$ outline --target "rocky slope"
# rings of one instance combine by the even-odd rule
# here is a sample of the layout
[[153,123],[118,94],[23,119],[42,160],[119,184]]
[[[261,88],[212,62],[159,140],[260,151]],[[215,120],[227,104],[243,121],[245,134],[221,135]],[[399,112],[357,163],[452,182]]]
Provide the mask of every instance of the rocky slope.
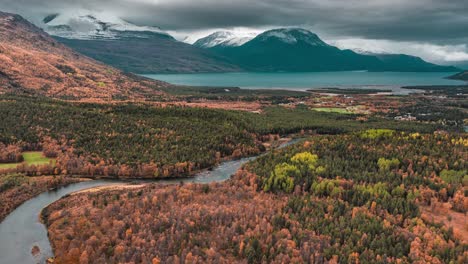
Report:
[[85,100],[141,99],[163,95],[159,88],[170,85],[166,83],[150,80],[124,73],[118,70],[95,61],[76,52],[57,42],[46,33],[18,15],[0,12],[0,92],[24,93],[42,95],[64,99]]

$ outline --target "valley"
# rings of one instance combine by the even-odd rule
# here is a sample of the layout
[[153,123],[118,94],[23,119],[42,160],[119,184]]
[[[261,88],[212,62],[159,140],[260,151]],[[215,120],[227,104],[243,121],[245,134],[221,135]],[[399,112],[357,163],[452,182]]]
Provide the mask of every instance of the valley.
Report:
[[[427,135],[386,132],[373,130],[365,134],[337,136],[318,136],[280,151],[275,151],[248,164],[227,182],[206,185],[194,184],[171,186],[149,185],[136,191],[105,191],[98,193],[86,193],[70,196],[49,206],[44,214],[58,261],[75,262],[92,259],[98,263],[131,261],[140,262],[170,262],[175,261],[198,262],[240,262],[245,259],[253,263],[264,261],[283,262],[349,261],[355,259],[363,262],[378,259],[382,262],[415,261],[441,262],[462,261],[466,256],[466,245],[458,241],[464,234],[446,230],[435,222],[425,222],[419,217],[419,205],[442,203],[452,195],[459,198],[462,178],[457,178],[449,185],[439,181],[426,164],[433,168],[447,164],[459,164],[449,170],[464,170],[463,142],[446,135]],[[404,149],[405,156],[388,150],[388,143]],[[430,148],[430,159],[417,155],[416,144],[420,150]],[[367,144],[377,139],[381,142],[372,148]],[[386,162],[396,156],[399,162]],[[141,251],[129,251],[137,245]],[[434,147],[434,143],[441,140],[445,142]],[[114,215],[122,215],[121,220],[114,219]],[[355,173],[348,171],[350,167],[355,168]],[[451,148],[445,151],[438,148]],[[376,164],[375,157],[380,157]]]
[[218,31],[191,44],[183,43],[156,26],[88,10],[68,13],[51,13],[34,24],[16,14],[0,12],[0,263],[346,263],[464,263],[468,261],[467,227],[468,197],[468,89],[464,72],[455,67],[433,64],[415,56],[402,54],[364,54],[332,46],[307,29],[292,27],[268,29],[256,34],[247,32],[241,36]]
[[[264,258],[271,262],[340,260],[348,255],[360,260],[385,258],[389,262],[423,259],[427,261],[463,261],[466,244],[462,242],[464,231],[456,224],[464,220],[442,221],[437,210],[443,206],[456,218],[466,209],[464,194],[466,169],[464,150],[467,146],[463,125],[466,118],[465,96],[440,97],[437,110],[431,92],[402,96],[364,94],[340,95],[284,91],[239,90],[225,98],[224,89],[214,88],[210,90],[180,87],[181,91],[172,90],[172,100],[183,102],[200,100],[205,102],[262,100],[261,112],[238,111],[170,105],[161,106],[162,102],[103,104],[66,102],[57,99],[2,96],[0,106],[2,139],[8,150],[33,149],[55,158],[56,162],[37,166],[19,166],[2,172],[15,180],[2,195],[7,201],[21,192],[28,192],[13,208],[41,192],[80,180],[79,176],[94,179],[146,179],[156,181],[126,189],[102,189],[74,194],[57,200],[43,212],[52,249],[40,245],[36,258],[55,256],[57,263],[90,263],[91,257],[95,263],[196,261],[260,262]],[[362,241],[363,245],[341,250],[336,240],[340,237],[334,229],[342,225],[351,226],[347,237],[383,232],[392,239],[388,243],[374,235]],[[282,150],[271,150],[280,137],[292,133],[305,139]],[[373,112],[342,113],[354,103],[372,106]],[[45,185],[34,183],[52,174],[55,182]],[[249,163],[243,157],[257,155],[268,150],[267,154]],[[396,186],[403,186],[404,196],[390,191]],[[155,215],[161,220],[148,226],[143,224]],[[436,237],[439,244],[430,246],[426,236]],[[415,119],[401,120],[394,117],[411,114]],[[301,220],[303,214],[317,215],[315,219]],[[347,221],[358,222],[333,222],[345,214]],[[318,221],[332,213],[337,214],[325,222]],[[178,224],[180,232],[171,231],[171,226]],[[223,240],[235,236],[234,245]],[[363,221],[372,226],[372,230],[358,223]],[[323,211],[306,204],[320,204]],[[383,192],[382,197],[373,195],[367,192]],[[139,243],[140,251],[135,252],[133,243]],[[337,240],[350,245],[356,245],[352,241]],[[360,159],[367,171],[357,166]],[[334,108],[325,108],[327,99]],[[30,256],[29,248],[21,257]],[[24,116],[23,124],[15,116]],[[363,150],[374,143],[377,147]],[[301,162],[311,162],[304,167]],[[215,167],[213,172],[204,170]]]

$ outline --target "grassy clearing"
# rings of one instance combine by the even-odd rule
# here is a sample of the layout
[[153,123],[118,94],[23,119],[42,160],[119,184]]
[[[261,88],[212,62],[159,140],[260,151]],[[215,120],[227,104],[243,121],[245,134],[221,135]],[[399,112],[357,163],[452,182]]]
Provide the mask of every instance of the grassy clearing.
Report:
[[[55,164],[55,160],[43,156],[42,152],[25,152],[23,153],[24,163],[27,165],[41,165],[48,164],[52,161]],[[0,169],[4,169],[15,168],[22,163],[7,163],[5,164],[0,164]]]
[[50,161],[55,162],[55,160],[43,156],[42,152],[24,152],[23,154],[24,162],[28,165],[40,165],[49,164]]
[[0,169],[8,169],[15,168],[21,163],[4,163],[0,164]]
[[345,114],[351,114],[353,113],[347,110],[348,109],[340,108],[327,108],[323,107],[325,108],[313,108],[311,109],[316,111],[323,112],[334,113]]

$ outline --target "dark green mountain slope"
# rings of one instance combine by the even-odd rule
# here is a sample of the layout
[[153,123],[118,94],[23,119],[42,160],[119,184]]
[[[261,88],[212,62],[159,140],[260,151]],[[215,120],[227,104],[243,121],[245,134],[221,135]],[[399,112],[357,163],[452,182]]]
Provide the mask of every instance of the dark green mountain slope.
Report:
[[[119,39],[69,39],[56,37],[57,40],[83,54],[128,72],[141,73],[179,73],[212,72],[221,72],[240,71],[239,67],[231,63],[225,58],[209,50],[203,49],[184,43],[178,41],[168,35],[151,32],[120,32]],[[134,36],[138,33],[138,37]]]
[[384,63],[384,68],[381,70],[388,71],[405,71],[412,72],[410,71],[421,72],[455,72],[459,70],[455,67],[449,66],[442,66],[427,62],[420,58],[419,57],[402,54],[379,54],[374,55]]
[[231,61],[248,70],[253,71],[340,71],[358,70],[379,71],[419,71],[423,72],[440,71],[452,72],[458,69],[454,67],[440,66],[426,62],[417,57],[405,55],[363,55],[350,50],[341,50],[324,42],[315,34],[307,30],[297,28],[277,29],[264,32],[245,44],[237,47],[233,46],[220,45],[212,47],[211,49],[231,59]]
[[450,79],[461,80],[468,81],[468,71],[464,71],[449,77]]

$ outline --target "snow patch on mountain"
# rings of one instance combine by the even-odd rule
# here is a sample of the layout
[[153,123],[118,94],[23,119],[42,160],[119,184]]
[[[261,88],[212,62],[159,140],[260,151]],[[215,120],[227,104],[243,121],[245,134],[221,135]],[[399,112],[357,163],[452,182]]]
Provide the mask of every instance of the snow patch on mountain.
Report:
[[284,28],[282,29],[275,29],[267,31],[259,35],[257,39],[264,41],[271,39],[271,38],[275,38],[279,40],[288,44],[295,44],[299,42],[303,42],[313,46],[329,46],[325,42],[320,39],[317,35],[307,30],[299,28]]
[[[168,35],[158,27],[142,26],[135,25],[115,16],[104,13],[93,13],[78,11],[71,14],[53,14],[44,18],[42,28],[51,35],[72,39],[118,39],[120,34],[123,32],[148,32]],[[144,37],[144,34],[138,34],[139,37]]]
[[233,47],[240,46],[254,38],[257,35],[253,33],[245,33],[226,31],[218,31],[213,33],[206,37],[200,39],[196,41],[193,45],[204,48],[211,48],[216,46]]
[[270,31],[272,32],[268,32],[263,35],[263,39],[273,38],[277,38],[283,41],[284,42],[291,44],[293,44],[297,43],[297,39],[293,36],[284,32],[278,31]]

